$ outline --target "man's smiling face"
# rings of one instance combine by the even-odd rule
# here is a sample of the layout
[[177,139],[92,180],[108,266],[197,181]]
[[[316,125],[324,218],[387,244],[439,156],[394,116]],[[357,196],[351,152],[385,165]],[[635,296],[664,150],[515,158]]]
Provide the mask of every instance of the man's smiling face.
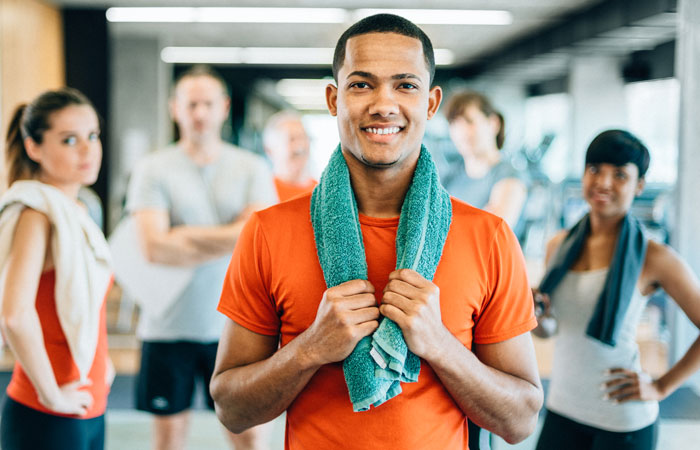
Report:
[[337,116],[341,145],[344,152],[349,153],[364,164],[378,169],[404,166],[416,161],[425,130],[426,123],[437,111],[441,98],[440,87],[430,88],[430,75],[423,52],[422,43],[417,39],[395,33],[370,33],[351,37],[347,42],[344,62],[338,73],[338,88],[329,85],[326,92],[329,109],[332,115]]

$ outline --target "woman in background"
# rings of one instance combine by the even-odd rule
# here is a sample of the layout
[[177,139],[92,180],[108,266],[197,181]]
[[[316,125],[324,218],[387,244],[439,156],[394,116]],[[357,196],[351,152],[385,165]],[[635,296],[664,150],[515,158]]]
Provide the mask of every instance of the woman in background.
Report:
[[518,236],[519,234],[519,223],[527,195],[527,188],[522,176],[513,166],[501,151],[505,140],[504,131],[505,125],[503,115],[495,109],[487,97],[475,91],[464,91],[451,96],[445,108],[445,114],[449,123],[450,137],[464,160],[464,165],[452,170],[441,179],[450,194],[478,208],[484,209],[504,218]]
[[558,327],[547,404],[547,413],[537,449],[626,450],[650,450],[655,448],[657,438],[659,402],[676,390],[684,381],[700,368],[700,337],[694,342],[680,361],[658,379],[653,379],[641,370],[639,351],[635,338],[637,326],[649,295],[661,287],[676,302],[694,324],[700,328],[700,283],[688,266],[671,248],[647,238],[640,223],[629,213],[633,200],[644,188],[644,176],[649,164],[649,151],[631,132],[610,129],[597,136],[587,150],[582,186],[583,197],[590,207],[589,213],[570,230],[559,233],[548,243],[546,255],[548,270],[535,296],[540,325],[534,333],[546,338]]
[[100,168],[102,152],[98,117],[89,100],[76,90],[66,88],[45,92],[28,105],[19,107],[13,116],[7,133],[6,154],[9,188],[0,200],[0,267],[4,274],[0,323],[5,339],[15,357],[16,362],[2,412],[0,442],[3,450],[40,449],[97,450],[104,448],[104,416],[109,388],[114,377],[114,369],[108,357],[105,308],[106,295],[112,283],[108,248],[101,231],[78,202],[78,193],[81,187],[95,182]]
[[[487,97],[475,91],[463,91],[455,94],[448,100],[445,109],[445,114],[449,124],[450,136],[453,143],[463,158],[463,163],[456,167],[450,167],[448,172],[441,174],[441,180],[451,195],[472,205],[498,215],[506,221],[520,240],[524,225],[520,220],[527,196],[527,189],[522,177],[501,151],[505,138],[505,125],[503,115],[495,109]],[[469,420],[469,448],[473,450],[489,450],[492,437]]]

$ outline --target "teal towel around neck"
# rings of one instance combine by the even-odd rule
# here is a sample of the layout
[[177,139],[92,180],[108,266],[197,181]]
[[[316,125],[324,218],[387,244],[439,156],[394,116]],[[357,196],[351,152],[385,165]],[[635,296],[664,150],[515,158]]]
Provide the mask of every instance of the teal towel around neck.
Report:
[[[588,323],[586,334],[609,346],[615,346],[620,327],[620,323],[624,318],[634,292],[646,255],[647,241],[642,225],[631,215],[627,214],[622,221],[615,248],[603,289],[597,301],[593,314]],[[568,233],[555,255],[552,263],[539,286],[541,292],[551,294],[567,273],[580,254],[590,230],[590,219],[587,213]]]
[[[367,266],[357,206],[346,162],[339,145],[332,155],[311,197],[311,217],[318,257],[328,289],[354,279],[368,279]],[[452,217],[451,199],[440,183],[435,165],[428,151],[422,146],[411,184],[403,203],[396,238],[397,269],[409,267],[431,281],[440,260]],[[366,411],[372,406],[377,406],[401,393],[401,382],[416,382],[420,371],[420,359],[409,351],[400,328],[392,320],[384,318],[372,336],[363,338],[343,364],[344,375],[354,411]]]

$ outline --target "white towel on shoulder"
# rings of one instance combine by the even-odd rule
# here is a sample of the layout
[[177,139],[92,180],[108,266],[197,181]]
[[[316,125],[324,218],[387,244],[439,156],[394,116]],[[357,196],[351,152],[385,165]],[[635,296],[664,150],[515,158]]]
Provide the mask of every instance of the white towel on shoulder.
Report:
[[28,207],[45,214],[51,223],[51,247],[56,276],[55,295],[57,315],[82,381],[86,380],[93,363],[98,339],[101,307],[112,277],[111,260],[108,246],[100,229],[77,203],[52,186],[36,181],[16,181],[0,199],[0,273],[4,271],[11,248],[16,225],[22,210]]

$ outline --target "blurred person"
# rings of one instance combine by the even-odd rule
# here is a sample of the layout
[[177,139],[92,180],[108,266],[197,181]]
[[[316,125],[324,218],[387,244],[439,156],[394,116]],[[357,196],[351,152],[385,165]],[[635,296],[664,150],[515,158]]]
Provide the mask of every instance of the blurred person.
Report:
[[[214,409],[208,386],[214,366],[217,344],[223,325],[223,319],[215,310],[230,254],[251,211],[273,204],[277,201],[271,174],[263,158],[224,142],[221,137],[222,126],[228,116],[229,102],[225,83],[216,72],[205,66],[195,66],[176,80],[170,102],[170,112],[179,129],[181,139],[166,148],[147,156],[136,168],[131,178],[127,195],[127,209],[134,219],[146,258],[153,263],[194,267],[193,278],[163,314],[156,315],[143,307],[137,331],[142,341],[141,367],[137,383],[137,408],[154,414],[154,448],[161,450],[183,449],[185,445],[194,390],[201,379],[208,407]],[[236,449],[266,448],[262,430],[254,429],[241,434],[229,436]]]
[[[483,94],[473,91],[463,91],[455,94],[448,100],[445,109],[445,114],[449,123],[450,136],[453,143],[463,158],[463,163],[444,174],[443,183],[450,194],[474,206],[495,214],[505,219],[519,238],[524,225],[520,220],[527,196],[527,189],[522,177],[501,151],[505,138],[505,125],[503,115],[493,107],[489,99]],[[491,437],[488,432],[483,432],[470,421],[470,450],[486,450],[490,448]]]
[[464,164],[452,168],[442,179],[445,186],[452,195],[474,206],[503,217],[519,237],[523,225],[520,221],[527,196],[527,187],[522,175],[515,169],[502,150],[505,138],[505,123],[502,114],[495,109],[488,98],[480,93],[472,91],[463,91],[453,95],[446,104],[445,115],[449,123],[450,136],[455,146],[463,158]]
[[443,94],[440,87],[432,85],[435,65],[431,42],[419,27],[397,15],[380,14],[363,19],[346,30],[337,43],[332,67],[337,85],[327,85],[326,98],[330,113],[337,118],[340,140],[314,192],[252,215],[237,244],[223,288],[219,310],[227,316],[211,387],[220,420],[232,431],[242,431],[286,412],[286,448],[401,449],[467,449],[467,416],[511,442],[522,441],[534,428],[543,397],[529,331],[536,325],[523,258],[514,235],[502,219],[450,198],[439,182],[432,156],[422,145],[426,123],[437,112]]
[[91,187],[82,187],[78,193],[78,200],[84,205],[87,210],[89,215],[98,226],[102,230],[104,223],[104,213],[101,200],[97,193]]
[[108,393],[115,373],[107,351],[106,297],[112,282],[109,251],[103,235],[78,199],[80,188],[95,183],[101,165],[102,151],[98,116],[89,100],[77,90],[65,88],[45,92],[28,104],[17,108],[8,127],[6,148],[9,188],[0,199],[0,267],[4,275],[0,326],[16,361],[2,411],[0,443],[4,450],[45,449],[98,450],[104,448],[105,432],[104,416]]
[[263,133],[263,145],[265,152],[272,163],[276,190],[280,201],[285,201],[312,191],[317,183],[308,173],[308,163],[310,151],[310,141],[300,116],[296,113],[291,111],[281,111],[268,118]]
[[546,258],[548,269],[536,295],[540,325],[534,332],[543,337],[557,333],[547,404],[547,413],[537,449],[650,450],[655,448],[658,434],[659,402],[671,394],[700,367],[700,338],[696,339],[681,359],[658,379],[653,379],[641,369],[639,349],[635,339],[637,327],[649,295],[662,288],[679,306],[696,326],[700,326],[700,283],[688,266],[671,248],[648,238],[639,221],[629,212],[634,198],[642,192],[649,163],[649,151],[640,140],[625,130],[608,130],[598,135],[588,147],[582,181],[582,193],[591,210],[571,229],[560,232],[547,245]]

